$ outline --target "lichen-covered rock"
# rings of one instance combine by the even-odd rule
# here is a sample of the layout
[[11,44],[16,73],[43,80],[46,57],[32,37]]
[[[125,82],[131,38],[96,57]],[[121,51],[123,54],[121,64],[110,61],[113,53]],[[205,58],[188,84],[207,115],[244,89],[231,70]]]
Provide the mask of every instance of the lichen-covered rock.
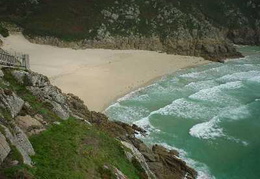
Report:
[[[35,154],[35,152],[32,145],[29,140],[27,136],[17,125],[13,124],[13,125],[12,129],[7,129],[9,128],[2,126],[3,127],[5,131],[5,135],[7,139],[11,142],[11,144],[15,146],[22,156],[23,158],[23,162],[28,165],[32,165],[32,161],[30,157],[31,156]],[[12,130],[12,132],[10,131],[11,130]]]
[[50,85],[49,79],[45,76],[34,72],[28,72],[20,70],[15,70],[11,72],[13,73],[12,74],[16,79],[18,81],[22,84],[27,85],[25,86],[42,87],[49,85]]
[[0,165],[8,155],[11,150],[11,149],[7,141],[6,140],[5,136],[0,132]]
[[0,68],[0,78],[3,78],[4,76],[4,74],[2,70]]
[[67,105],[66,100],[66,95],[61,92],[61,90],[56,87],[51,85],[48,85],[41,88],[37,87],[29,86],[26,88],[31,91],[33,95],[37,96],[40,99],[53,105],[53,110],[57,115],[63,119],[68,119],[70,115],[70,111]]
[[65,94],[62,93],[60,89],[56,87],[51,85],[41,87],[27,86],[27,90],[28,88],[32,93],[32,94],[36,96],[44,101],[48,100],[49,101],[53,101],[62,105],[64,105],[66,102],[66,98]]
[[68,106],[72,113],[74,117],[83,119],[85,118],[89,118],[90,116],[90,112],[87,107],[82,100],[78,97],[74,95],[69,93],[68,95],[67,93],[67,102]]
[[51,102],[51,103],[53,106],[53,110],[61,119],[65,120],[69,118],[70,116],[70,112],[68,108],[66,107],[68,106],[63,106],[58,103],[54,102]]
[[12,74],[18,82],[19,82],[23,85],[25,85],[28,90],[35,96],[42,100],[42,101],[50,103],[53,107],[53,111],[61,118],[65,120],[69,118],[71,112],[69,108],[67,103],[67,99],[66,95],[62,93],[60,89],[55,86],[51,85],[49,80],[46,76],[33,72],[28,72],[20,70],[14,70],[16,71],[12,71]]
[[15,117],[21,110],[24,104],[24,102],[21,98],[11,91],[6,89],[0,89],[0,107],[1,107],[8,110],[11,114],[12,117]]
[[164,167],[160,168],[155,167],[157,171],[164,171],[168,169],[173,171],[173,173],[175,172],[179,179],[182,176],[186,176],[186,178],[196,178],[197,174],[197,172],[193,169],[187,166],[185,162],[178,158],[177,159],[178,153],[179,152],[172,150],[170,150],[170,151],[163,147],[158,145],[154,145],[152,148],[154,154],[159,156],[159,162],[160,160],[163,164],[164,162]]
[[19,83],[24,84],[25,75],[26,77],[29,73],[25,71],[19,70],[15,70],[11,72],[14,77]]
[[28,115],[24,116],[17,116],[15,119],[16,124],[27,134],[28,134],[28,136],[35,134],[39,134],[41,132],[45,130],[45,128],[42,123],[41,123],[37,120]]
[[123,172],[118,169],[119,168],[114,167],[114,173],[117,179],[128,179],[128,177],[122,173]]
[[150,169],[144,157],[140,151],[134,146],[131,144],[127,142],[122,141],[121,143],[127,148],[130,149],[133,155],[138,161],[141,165],[143,169],[144,169],[146,173],[149,178],[156,178],[154,174]]

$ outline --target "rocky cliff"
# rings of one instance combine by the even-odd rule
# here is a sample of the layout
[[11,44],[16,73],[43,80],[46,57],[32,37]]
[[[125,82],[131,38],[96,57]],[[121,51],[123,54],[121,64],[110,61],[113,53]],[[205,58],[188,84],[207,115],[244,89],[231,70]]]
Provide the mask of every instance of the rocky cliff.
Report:
[[84,48],[138,49],[162,51],[175,54],[199,56],[213,60],[242,56],[233,47],[232,43],[238,44],[259,45],[260,33],[259,34],[260,10],[260,5],[258,0],[252,0],[248,1],[240,0],[221,0],[217,1],[203,0],[178,0],[174,1],[166,0],[155,0],[147,1],[133,0],[129,1],[123,0],[109,0],[105,2],[100,0],[90,1],[79,0],[73,3],[68,0],[45,1],[45,0],[34,1],[22,0],[11,3],[7,0],[3,0],[0,10],[0,19],[8,19],[24,28],[24,32],[31,41],[38,43],[50,44],[63,47]]
[[104,114],[94,112],[89,110],[80,99],[72,94],[65,94],[59,89],[51,84],[46,76],[33,72],[6,68],[0,71],[0,162],[0,178],[58,178],[62,177],[71,178],[118,178],[122,179],[129,178],[195,178],[197,174],[195,170],[187,166],[185,162],[179,159],[177,151],[170,151],[162,147],[157,145],[149,147],[134,136],[138,133],[145,136],[145,131],[135,126],[130,126],[123,123],[110,121]]

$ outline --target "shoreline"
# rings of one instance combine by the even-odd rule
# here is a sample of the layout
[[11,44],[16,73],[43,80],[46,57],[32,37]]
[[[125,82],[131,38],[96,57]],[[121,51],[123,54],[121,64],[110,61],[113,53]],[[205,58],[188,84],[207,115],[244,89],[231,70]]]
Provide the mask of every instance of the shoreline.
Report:
[[51,81],[51,83],[58,87],[66,93],[72,93],[78,96],[83,100],[90,110],[95,111],[102,112],[119,98],[124,96],[133,91],[151,84],[163,77],[185,68],[189,68],[211,62],[199,57],[195,57],[175,55],[168,54],[151,51],[135,50],[119,50],[93,49],[77,50],[66,48],[60,48],[48,45],[44,45],[34,44],[30,42],[21,34],[13,34],[6,38],[2,38],[4,50],[12,50],[18,52],[29,54],[31,69],[36,72],[46,75]]
[[206,63],[197,65],[193,65],[182,68],[179,69],[171,73],[162,75],[163,76],[159,76],[154,78],[130,91],[122,95],[119,95],[112,101],[107,105],[104,105],[104,107],[101,112],[104,113],[106,110],[107,109],[114,104],[118,102],[118,100],[119,100],[132,93],[134,93],[151,85],[157,82],[158,81],[159,81],[163,78],[173,74],[178,71],[180,71],[186,69],[194,68],[194,67],[203,65],[211,63],[219,63],[217,62],[210,61],[204,60],[208,62]]

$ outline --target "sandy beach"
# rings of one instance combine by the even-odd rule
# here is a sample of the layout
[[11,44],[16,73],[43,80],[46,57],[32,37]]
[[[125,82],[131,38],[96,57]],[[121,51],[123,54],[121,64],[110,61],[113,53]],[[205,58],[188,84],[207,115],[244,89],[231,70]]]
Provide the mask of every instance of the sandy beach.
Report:
[[14,51],[29,54],[31,69],[32,70],[45,75],[49,77],[52,83],[62,89],[66,93],[72,93],[78,96],[83,100],[90,110],[100,111],[101,112],[118,98],[138,88],[148,84],[157,79],[163,76],[174,72],[180,69],[207,63],[209,62],[201,58],[175,55],[170,55],[162,53],[148,51],[130,50],[113,50],[95,49],[75,50],[67,48],[61,48],[45,45],[32,44],[20,34],[16,34],[3,39],[3,49],[10,51]]

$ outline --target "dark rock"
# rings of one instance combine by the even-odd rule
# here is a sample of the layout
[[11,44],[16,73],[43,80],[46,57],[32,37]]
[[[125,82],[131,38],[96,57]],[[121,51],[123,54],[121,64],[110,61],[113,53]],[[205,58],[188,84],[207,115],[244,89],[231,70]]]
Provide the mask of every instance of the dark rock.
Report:
[[143,135],[145,135],[146,131],[143,129],[134,124],[132,125],[132,129],[133,129],[138,132],[139,132]]

